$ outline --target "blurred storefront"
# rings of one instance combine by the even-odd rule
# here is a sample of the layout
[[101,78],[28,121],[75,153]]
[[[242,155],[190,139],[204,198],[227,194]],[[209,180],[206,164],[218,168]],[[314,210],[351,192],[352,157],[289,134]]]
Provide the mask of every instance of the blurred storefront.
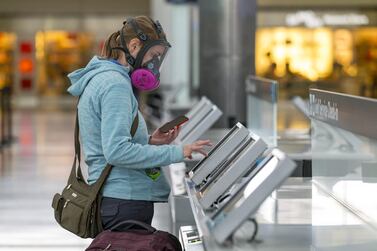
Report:
[[256,36],[256,71],[258,75],[278,80],[281,86],[280,93],[282,98],[288,98],[298,95],[306,98],[308,94],[308,86],[314,86],[335,91],[377,98],[377,11],[358,11],[351,9],[337,11],[315,10],[284,10],[260,11],[258,15],[258,28]]
[[24,107],[33,107],[46,104],[65,103],[70,106],[74,105],[66,90],[69,85],[67,74],[74,70],[85,66],[92,56],[99,53],[106,38],[113,32],[121,27],[122,23],[127,17],[137,15],[148,15],[150,10],[150,0],[143,0],[136,2],[129,0],[115,0],[110,3],[97,0],[90,1],[80,0],[67,0],[63,2],[42,0],[37,2],[16,0],[5,0],[0,2],[0,86],[10,86],[13,94],[12,102],[17,106]]
[[[10,99],[12,91],[14,78],[15,66],[15,50],[16,36],[14,33],[6,32],[0,32],[0,153],[3,146],[11,143],[12,139],[12,124],[11,101]],[[28,70],[28,65],[23,64],[19,66]]]
[[41,31],[36,34],[35,38],[37,73],[36,78],[38,93],[42,95],[65,95],[69,93],[65,92],[69,85],[67,74],[74,70],[85,66],[90,59],[92,55],[94,43],[92,34],[83,32],[79,33],[75,32],[59,31]]
[[[75,16],[39,17],[35,16],[0,18],[0,85],[8,85],[12,87],[14,104],[24,107],[32,107],[46,100],[61,102],[69,98],[66,91],[69,84],[67,74],[78,68],[84,67],[94,54],[98,54],[104,41],[111,32],[116,29],[116,25],[121,24],[124,17],[119,15],[116,16],[104,16],[100,17],[92,16],[81,17]],[[63,97],[58,100],[54,97]]]
[[14,49],[15,51],[14,45],[16,41],[16,36],[14,33],[4,32],[0,32],[0,89],[2,89],[7,86],[10,86],[13,81],[14,75],[14,61],[15,63],[14,54]]

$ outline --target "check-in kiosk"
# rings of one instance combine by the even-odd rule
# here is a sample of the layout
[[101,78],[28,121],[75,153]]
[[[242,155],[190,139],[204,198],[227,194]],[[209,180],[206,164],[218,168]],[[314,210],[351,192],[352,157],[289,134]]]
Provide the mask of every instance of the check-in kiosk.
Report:
[[228,201],[215,211],[212,215],[208,217],[207,226],[214,239],[221,244],[225,242],[243,223],[249,220],[263,202],[293,171],[295,167],[295,163],[286,157],[286,155],[277,149],[274,149],[265,157],[263,161],[258,164],[249,175],[246,182],[241,185]]
[[[267,147],[266,143],[256,135],[255,135],[250,132],[237,148],[233,149],[234,152],[229,156],[222,156],[220,163],[209,175],[204,182],[197,187],[197,195],[199,203],[202,205],[203,209],[208,210],[225,192],[229,190],[232,185],[235,184],[237,180],[251,171],[255,165],[256,161],[260,158]],[[202,168],[206,169],[206,164],[203,164]]]
[[248,129],[244,127],[241,123],[237,123],[214,147],[208,154],[208,156],[204,158],[189,172],[189,176],[193,182],[197,185],[203,183],[208,176],[217,168],[224,164],[228,157],[235,153],[238,148],[247,140],[249,133]]
[[177,138],[175,142],[182,144],[190,144],[194,142],[199,139],[201,135],[205,132],[219,119],[223,112],[206,97],[202,97],[199,103],[197,103],[185,116],[190,120],[184,124],[181,129],[180,133]]
[[[195,166],[189,173],[190,178],[198,188],[203,188],[203,195],[200,199],[206,209],[210,207],[216,199],[222,195],[236,180],[252,167],[257,158],[264,152],[267,146],[262,139],[252,133],[240,123],[237,123],[223,138],[220,142],[216,144],[206,157]],[[172,227],[174,232],[177,233],[178,227],[190,222],[190,215],[193,222],[192,214],[187,215],[185,208],[189,205],[189,200],[183,193],[171,195],[169,199],[172,215]],[[226,172],[230,166],[233,171]],[[171,170],[176,170],[171,164]],[[218,182],[221,179],[227,180]],[[172,187],[172,191],[177,190]]]
[[[254,217],[258,209],[268,196],[283,183],[286,178],[292,173],[296,166],[294,162],[287,157],[284,153],[277,149],[272,149],[265,152],[261,158],[254,165],[243,179],[237,185],[233,182],[233,191],[228,190],[226,194],[228,198],[222,202],[217,204],[211,211],[205,209],[198,196],[198,187],[187,177],[185,181],[192,210],[195,220],[195,224],[190,227],[182,227],[181,231],[186,232],[195,239],[196,247],[200,243],[197,239],[198,235],[202,242],[202,247],[206,250],[250,250],[255,247],[251,241],[255,239],[258,231],[258,224]],[[239,234],[246,238],[240,249],[235,248],[237,244],[233,241],[240,237]],[[184,248],[188,248],[194,245],[187,240],[182,242]],[[242,229],[241,233],[237,230]],[[244,224],[250,222],[253,224]]]

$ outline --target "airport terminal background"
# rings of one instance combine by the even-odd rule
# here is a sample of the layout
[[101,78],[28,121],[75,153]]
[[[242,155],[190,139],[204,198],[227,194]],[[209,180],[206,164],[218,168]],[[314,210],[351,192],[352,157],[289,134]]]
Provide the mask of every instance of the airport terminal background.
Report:
[[[254,140],[260,136],[269,147],[277,147],[296,163],[297,167],[279,189],[274,190],[261,206],[256,214],[260,229],[255,243],[245,242],[241,234],[226,246],[219,244],[211,233],[201,229],[200,216],[184,210],[203,206],[188,184],[182,185],[180,174],[169,172],[173,168],[181,171],[196,166],[194,161],[165,169],[173,190],[168,203],[156,203],[153,227],[180,235],[185,231],[203,235],[197,241],[185,243],[188,250],[229,250],[358,250],[377,250],[377,200],[374,195],[377,191],[377,137],[373,130],[377,125],[377,56],[377,0],[371,0],[193,0],[189,1],[179,0],[75,0],[55,1],[0,0],[0,250],[84,250],[90,243],[91,239],[81,239],[63,229],[55,222],[51,202],[54,193],[60,192],[66,183],[74,153],[73,136],[76,102],[66,91],[70,84],[66,74],[86,65],[93,55],[99,54],[107,36],[120,27],[127,16],[148,15],[160,21],[172,46],[163,65],[160,89],[149,93],[139,93],[138,97],[141,110],[151,131],[168,121],[193,109],[200,115],[200,109],[208,111],[203,118],[206,124],[200,132],[186,127],[188,136],[179,140],[186,143],[195,137],[208,138],[217,143],[239,122],[253,133]],[[184,182],[192,182],[189,176]]]

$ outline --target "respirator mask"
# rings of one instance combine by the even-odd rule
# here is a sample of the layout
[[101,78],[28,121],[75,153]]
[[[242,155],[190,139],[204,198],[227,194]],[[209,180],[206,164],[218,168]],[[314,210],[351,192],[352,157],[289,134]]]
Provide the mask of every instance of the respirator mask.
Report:
[[137,38],[142,42],[143,46],[140,50],[135,59],[129,52],[124,36],[123,27],[120,31],[120,37],[121,47],[117,47],[111,48],[122,50],[125,54],[126,60],[131,67],[130,76],[133,86],[142,91],[150,91],[158,88],[160,83],[160,72],[163,61],[171,45],[167,41],[162,28],[159,22],[151,20],[158,36],[158,40],[149,38],[139,27],[135,19],[130,18],[122,24],[124,25],[129,24],[137,35]]

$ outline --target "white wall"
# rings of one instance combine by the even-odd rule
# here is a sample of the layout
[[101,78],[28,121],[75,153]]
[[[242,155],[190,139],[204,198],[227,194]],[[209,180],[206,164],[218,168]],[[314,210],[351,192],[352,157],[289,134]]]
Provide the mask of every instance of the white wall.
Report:
[[189,94],[190,64],[190,5],[181,5],[169,4],[164,0],[153,0],[151,3],[151,17],[160,21],[167,35],[168,40],[172,46],[164,63],[161,72],[161,86],[171,85],[174,88],[182,88],[177,97],[177,101],[180,103],[184,103],[188,102]]

